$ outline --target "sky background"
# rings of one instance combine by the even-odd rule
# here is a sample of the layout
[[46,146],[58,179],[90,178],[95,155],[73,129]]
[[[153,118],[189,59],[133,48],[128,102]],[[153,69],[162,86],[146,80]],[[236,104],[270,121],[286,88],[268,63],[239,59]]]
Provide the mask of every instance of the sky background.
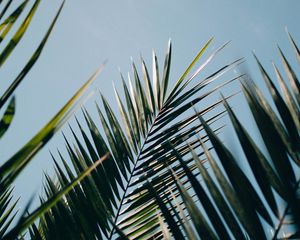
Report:
[[[254,0],[250,1],[230,0],[187,0],[183,1],[165,0],[129,0],[115,1],[91,0],[87,1],[77,0],[68,0],[65,5],[57,23],[39,60],[16,92],[17,102],[16,115],[10,128],[0,141],[0,158],[2,163],[10,157],[32,137],[64,104],[90,76],[104,60],[108,58],[108,64],[91,88],[99,88],[109,100],[113,98],[112,81],[117,85],[120,81],[119,70],[126,75],[130,70],[131,56],[137,63],[141,53],[150,67],[151,50],[156,49],[161,66],[169,38],[173,41],[173,54],[171,72],[171,82],[175,82],[186,68],[197,52],[210,37],[216,37],[208,52],[212,51],[227,41],[232,41],[216,60],[216,65],[221,66],[241,57],[245,57],[247,63],[241,68],[247,70],[259,85],[265,90],[250,51],[255,52],[267,69],[271,71],[271,60],[279,63],[276,43],[293,59],[292,51],[285,30],[286,25],[296,41],[300,45],[299,17],[300,0]],[[46,31],[61,2],[62,1],[42,1],[32,23],[21,42],[0,72],[1,84],[1,94],[8,85],[29,58]],[[15,195],[21,196],[20,207],[24,206],[29,197],[35,192],[40,193],[44,170],[51,174],[53,165],[48,151],[64,150],[62,136],[59,132],[35,158],[16,182]],[[248,120],[249,116],[243,97],[239,95],[231,102],[239,116],[250,129],[254,125]],[[91,112],[95,111],[90,100],[86,106]],[[63,131],[68,132],[68,128],[64,126]],[[4,41],[0,47],[6,46]],[[296,67],[296,61],[291,63]]]

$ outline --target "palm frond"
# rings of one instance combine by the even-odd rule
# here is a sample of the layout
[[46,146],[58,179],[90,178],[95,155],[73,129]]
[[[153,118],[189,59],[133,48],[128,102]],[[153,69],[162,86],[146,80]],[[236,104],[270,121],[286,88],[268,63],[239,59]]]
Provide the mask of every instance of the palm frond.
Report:
[[[206,237],[224,239],[297,239],[300,233],[299,170],[300,148],[298,144],[299,135],[298,118],[294,117],[299,111],[299,106],[297,102],[297,90],[290,91],[288,85],[283,80],[282,75],[276,66],[274,69],[283,93],[281,94],[257,58],[255,57],[272,98],[275,108],[273,109],[254,82],[248,79],[241,81],[241,86],[266,148],[264,153],[250,135],[231,108],[226,98],[222,97],[223,104],[232,123],[245,156],[234,156],[214,132],[207,121],[199,114],[200,123],[205,129],[214,151],[208,151],[206,142],[198,138],[206,157],[199,157],[191,145],[190,152],[202,177],[197,179],[197,172],[191,169],[189,159],[177,153],[176,158],[180,164],[180,168],[170,167],[178,187],[172,191],[177,194],[176,201],[182,201],[183,205],[175,208],[177,212],[182,212],[182,208],[186,207],[185,216],[180,219],[189,218],[201,239]],[[294,77],[289,85],[298,86],[295,69],[289,68],[286,74]],[[190,240],[188,231],[179,222],[178,227],[182,227],[182,231]],[[186,178],[181,180],[178,173],[184,169]],[[170,196],[165,196],[160,200],[165,203],[165,208],[169,203],[163,201]],[[170,220],[163,214],[165,223],[169,224]],[[225,231],[230,230],[229,235],[224,235]],[[175,213],[172,220],[177,219]],[[192,198],[193,192],[197,198]],[[187,180],[189,184],[183,184]],[[167,186],[163,187],[167,192]],[[172,150],[176,152],[175,146]],[[212,211],[215,207],[217,211]],[[217,220],[222,222],[217,224]],[[219,228],[224,226],[223,230]],[[209,220],[209,224],[205,223]]]
[[[96,102],[101,130],[97,127],[97,123],[84,108],[83,115],[89,132],[85,131],[83,125],[77,121],[83,142],[79,138],[72,126],[71,131],[76,143],[73,147],[69,140],[65,139],[69,157],[74,168],[75,173],[69,168],[64,157],[59,152],[59,158],[63,162],[67,176],[57,163],[56,168],[60,186],[64,186],[78,174],[100,157],[109,152],[109,157],[85,180],[74,191],[66,196],[67,201],[64,210],[73,224],[72,228],[76,228],[84,239],[98,238],[102,239],[115,237],[115,233],[121,232],[131,239],[146,239],[152,237],[161,238],[163,234],[160,229],[159,216],[156,211],[166,200],[165,185],[173,192],[177,187],[172,175],[165,166],[165,162],[177,169],[176,175],[186,186],[185,173],[180,167],[180,162],[175,155],[186,156],[190,151],[190,147],[187,141],[191,141],[190,145],[196,148],[200,148],[200,143],[195,137],[204,127],[196,123],[199,115],[205,115],[209,117],[209,122],[215,126],[214,131],[218,132],[220,128],[218,121],[225,112],[217,109],[223,101],[217,101],[205,107],[198,113],[193,113],[192,108],[203,101],[209,101],[210,97],[219,89],[237,79],[233,79],[220,84],[214,83],[223,75],[242,62],[242,60],[235,61],[222,67],[215,72],[194,83],[191,81],[199,75],[224,46],[213,52],[194,72],[190,72],[213,40],[209,39],[204,45],[180,78],[170,90],[169,83],[172,45],[169,41],[162,74],[160,75],[157,56],[153,53],[152,63],[153,67],[152,82],[145,61],[141,60],[143,84],[135,63],[132,63],[133,79],[128,73],[128,85],[121,73],[123,92],[123,97],[114,85],[114,90],[120,114],[120,120],[112,109],[110,104],[102,94],[101,97],[102,106]],[[47,240],[55,233],[53,229],[65,228],[64,232],[70,232],[69,226],[56,225],[62,220],[60,211],[56,209],[58,213],[54,216],[52,211],[40,220],[39,230]],[[191,157],[189,168],[193,172],[197,167]],[[167,213],[172,205],[164,210]],[[207,141],[207,137],[203,136],[203,141]],[[178,234],[182,231],[173,229]],[[178,220],[172,223],[175,227]],[[60,162],[55,157],[55,163]],[[199,152],[200,157],[205,153]],[[52,219],[50,223],[46,218]],[[84,212],[78,211],[85,208]]]
[[[0,138],[4,135],[11,124],[14,117],[16,105],[15,96],[11,97],[17,86],[26,75],[37,60],[53,27],[60,12],[59,10],[56,17],[53,22],[41,45],[39,46],[39,50],[35,54],[36,56],[31,59],[30,64],[27,64],[16,80],[9,86],[0,100],[0,110],[8,100],[10,100],[2,117],[0,123]],[[0,175],[1,175],[0,180],[1,211],[0,218],[1,223],[0,228],[0,237],[2,238],[5,233],[11,224],[16,215],[15,207],[17,202],[15,199],[13,203],[13,197],[10,183],[4,184],[4,177],[5,173],[1,170]],[[3,67],[5,62],[23,37],[34,15],[39,4],[39,1],[35,1],[28,13],[23,19],[23,21],[10,39],[8,39],[8,43],[0,53],[0,67]],[[10,36],[9,32],[18,19],[22,19],[22,14],[26,8],[29,0],[25,0],[18,5],[12,13],[0,22],[0,43]],[[2,19],[10,8],[12,1],[7,1],[0,14],[0,19]]]
[[[40,2],[40,0],[36,0],[31,8],[29,12],[21,24],[19,28],[11,39],[7,45],[0,54],[0,68],[8,58],[18,44],[22,38],[30,23],[37,9]],[[7,22],[4,21],[3,32],[1,39],[1,41],[6,34],[6,31],[10,29],[10,23],[11,25],[14,21],[11,22],[9,18],[9,21]],[[20,5],[19,10],[17,8],[17,12],[22,11],[24,9],[25,5],[28,1],[29,0],[25,0],[25,2],[24,3]],[[17,19],[19,15],[11,17],[13,21]]]
[[[76,185],[90,174],[100,163],[106,159],[107,155],[96,161],[92,166],[91,166],[81,173],[77,178],[73,180],[69,183],[62,189],[56,192],[46,201],[33,212],[27,216],[22,215],[21,219],[19,221],[16,225],[15,227],[2,237],[2,239],[6,239],[8,240],[17,238],[19,234],[23,232],[32,224],[33,224],[36,219],[41,216],[57,203],[57,202],[61,200],[63,196],[73,189]],[[53,187],[55,186],[51,185],[51,180],[48,179],[49,187]]]
[[[15,219],[17,212],[15,208],[18,200],[14,200],[11,186],[16,178],[32,159],[37,152],[50,140],[53,135],[63,124],[76,108],[82,101],[82,97],[87,88],[99,73],[102,68],[102,65],[99,70],[83,86],[56,115],[53,119],[40,130],[27,144],[8,160],[0,165],[0,239],[22,238],[23,232],[34,220],[45,212],[58,201],[61,196],[72,189],[83,178],[87,175],[95,168],[95,164],[89,168],[70,183],[52,198],[30,215],[25,212],[21,215],[21,219],[15,227],[11,228],[11,222]],[[38,60],[62,9],[64,2],[63,1],[47,31],[42,40],[27,63],[18,75],[16,79],[11,83],[0,99],[0,110],[9,99],[11,99],[0,122],[0,136],[1,138],[10,125],[13,119],[15,111],[15,96],[11,97],[15,90]],[[20,25],[10,39],[7,40],[8,44],[4,48],[0,54],[0,67],[3,67],[5,62],[11,55],[15,48],[21,40],[38,8],[40,1],[36,0],[31,7]],[[6,38],[10,36],[9,32],[18,19],[22,19],[23,13],[29,1],[25,0],[8,16],[0,23],[0,43]],[[0,15],[0,19],[5,16],[13,1],[9,0],[1,11]],[[30,200],[28,206],[30,205]]]

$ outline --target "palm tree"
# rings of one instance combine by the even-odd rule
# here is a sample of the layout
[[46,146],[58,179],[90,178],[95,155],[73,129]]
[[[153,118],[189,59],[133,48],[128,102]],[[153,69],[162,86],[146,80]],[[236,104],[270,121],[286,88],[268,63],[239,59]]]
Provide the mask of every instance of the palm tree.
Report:
[[[271,94],[276,110],[273,109],[257,86],[243,74],[211,89],[206,89],[222,75],[239,64],[241,60],[230,63],[197,83],[192,84],[192,80],[198,75],[224,46],[212,53],[194,73],[190,74],[192,68],[213,40],[209,39],[180,78],[169,91],[168,88],[172,48],[169,42],[161,79],[159,73],[157,57],[153,53],[152,84],[145,62],[141,59],[142,72],[144,80],[143,85],[135,64],[132,63],[134,83],[128,75],[128,86],[122,75],[123,98],[115,87],[115,92],[122,123],[118,119],[103,94],[101,98],[103,109],[96,102],[96,106],[102,130],[84,107],[82,111],[88,131],[77,121],[82,141],[72,128],[70,128],[75,140],[74,146],[66,137],[66,146],[73,170],[69,166],[67,159],[58,151],[58,158],[52,155],[57,175],[57,182],[46,176],[47,182],[45,189],[46,196],[41,198],[42,202],[50,198],[72,181],[79,174],[107,153],[108,157],[84,180],[67,194],[39,220],[38,225],[33,224],[30,233],[32,239],[172,239],[262,239],[299,238],[300,213],[298,196],[300,151],[299,128],[300,85],[295,73],[279,48],[279,52],[290,86],[286,84],[277,66],[273,64],[282,93],[281,95],[256,57],[259,68]],[[257,125],[266,148],[265,153],[250,136],[228,104],[229,96],[198,110],[197,104],[209,97],[217,90],[236,79],[240,79],[242,89]],[[221,127],[217,122],[226,112],[230,117],[246,158],[234,156],[217,135]],[[292,37],[289,36],[299,62],[299,51]],[[250,169],[240,168],[241,161],[246,161]],[[219,109],[222,104],[226,110]]]
[[[113,238],[130,239],[185,239],[238,239],[299,238],[299,207],[298,186],[300,152],[299,125],[300,85],[296,75],[280,49],[280,56],[290,84],[288,87],[274,63],[274,68],[282,93],[281,95],[258,60],[258,64],[276,107],[275,111],[254,83],[242,75],[220,84],[213,85],[223,75],[243,61],[238,60],[224,66],[195,83],[198,76],[226,44],[215,51],[191,74],[193,68],[211,43],[209,39],[171,89],[169,85],[172,47],[169,43],[162,74],[159,70],[157,57],[153,52],[152,83],[145,61],[141,59],[142,80],[135,64],[132,64],[133,80],[128,75],[128,85],[121,74],[123,95],[115,88],[116,99],[119,107],[120,120],[113,111],[105,97],[101,95],[102,107],[96,104],[101,129],[86,109],[82,109],[88,132],[77,120],[82,139],[70,128],[76,142],[73,147],[67,138],[68,160],[59,151],[58,158],[52,155],[56,167],[57,181],[46,176],[45,196],[41,198],[41,206],[29,214],[27,206],[14,227],[10,226],[16,214],[14,209],[17,203],[12,196],[12,186],[15,179],[81,103],[83,93],[99,73],[102,66],[57,114],[27,143],[14,155],[0,166],[0,238],[5,239],[23,238],[23,234],[29,228],[31,239],[109,239]],[[229,106],[228,101],[234,94],[208,104],[207,100],[221,88],[237,79],[241,79],[241,87],[259,129],[266,148],[265,153],[252,139]],[[4,135],[13,120],[15,109],[14,91],[37,61],[61,11],[62,5],[40,44],[18,76],[0,98],[0,108],[6,107],[0,123],[0,137]],[[250,168],[246,170],[240,167],[241,157],[233,155],[216,134],[223,128],[221,119],[228,112]],[[9,32],[28,4],[28,0],[24,1],[9,15],[12,0],[8,0],[5,5],[1,0],[0,20],[5,17],[0,26],[0,42],[10,37]],[[1,68],[23,36],[41,1],[35,0],[20,26],[0,55]],[[294,40],[289,36],[299,62],[300,54]],[[203,102],[207,105],[203,109],[198,106]],[[73,164],[70,169],[68,159]],[[250,171],[253,177],[248,177]],[[39,222],[34,221],[39,217]]]

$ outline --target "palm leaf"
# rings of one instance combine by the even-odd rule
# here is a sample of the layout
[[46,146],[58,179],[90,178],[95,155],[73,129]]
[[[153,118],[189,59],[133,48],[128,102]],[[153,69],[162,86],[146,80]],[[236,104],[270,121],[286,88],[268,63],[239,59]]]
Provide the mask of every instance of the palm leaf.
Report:
[[31,69],[39,58],[46,43],[59,16],[64,5],[64,1],[60,7],[48,30],[45,35],[38,47],[22,70],[10,85],[8,88],[1,97],[0,100],[0,107],[1,109],[3,105],[12,94],[19,84],[20,84],[27,74]]
[[61,127],[68,117],[73,113],[76,108],[76,105],[80,104],[80,100],[78,103],[78,100],[83,94],[88,87],[95,79],[101,71],[103,66],[101,66],[93,75],[76,93],[54,117],[26,144],[14,155],[8,160],[0,167],[0,176],[2,180],[1,183],[5,186],[9,185],[18,175],[22,169],[26,166],[36,153],[48,142],[55,132]]
[[[273,109],[256,85],[250,80],[241,82],[242,88],[267,150],[263,152],[247,131],[229,105],[228,100],[223,97],[223,103],[227,111],[245,155],[245,159],[240,156],[234,156],[209,126],[209,121],[204,121],[203,117],[198,113],[199,119],[206,132],[216,154],[209,152],[203,140],[199,139],[206,157],[202,161],[191,144],[190,151],[201,174],[203,181],[199,179],[187,157],[179,154],[173,146],[176,158],[180,163],[180,168],[176,167],[171,162],[171,168],[178,187],[171,190],[178,193],[175,200],[183,199],[183,204],[187,209],[186,216],[181,218],[189,218],[201,238],[215,239],[214,232],[222,239],[297,239],[300,233],[299,204],[299,153],[300,149],[298,145],[299,131],[298,125],[293,116],[300,110],[296,102],[292,103],[296,97],[297,91],[290,92],[279,71],[275,66],[275,72],[280,82],[282,93],[279,92],[257,58],[258,65],[272,97],[276,109]],[[222,225],[231,231],[232,236],[222,237]],[[185,178],[190,187],[187,191],[181,182]],[[217,217],[216,212],[212,211],[216,205],[223,219]],[[188,239],[192,239],[182,225],[182,219],[178,224],[186,233]],[[198,198],[189,197],[188,193],[195,192]],[[205,160],[209,163],[210,169],[206,169]],[[289,69],[287,76],[296,70]],[[156,189],[156,194],[160,193],[162,189]],[[202,205],[193,203],[198,200]],[[171,203],[166,201],[164,207]],[[177,219],[176,213],[172,219]],[[247,168],[240,167],[248,164]],[[208,207],[209,201],[213,206]],[[222,223],[216,224],[217,219]],[[250,177],[250,172],[255,178]],[[205,223],[210,219],[210,224]],[[160,185],[166,185],[165,181]],[[295,109],[290,108],[293,104]],[[183,177],[180,175],[184,171]]]
[[9,103],[9,104],[6,109],[4,115],[1,120],[0,123],[0,138],[2,137],[9,127],[13,119],[15,112],[15,97],[12,97],[12,98]]
[[105,160],[107,156],[103,157],[97,161],[90,167],[84,170],[77,178],[73,180],[67,185],[50,198],[33,212],[28,216],[23,215],[15,227],[6,234],[4,235],[2,239],[13,239],[26,229],[40,216],[41,216],[48,210],[58,202],[62,197],[63,196],[73,189],[76,185],[91,173],[101,162]]
[[[6,168],[13,161],[4,163],[0,168],[0,185],[1,207],[0,219],[1,223],[0,230],[0,237],[2,238],[8,229],[11,228],[11,224],[17,213],[16,209],[15,209],[17,201],[12,202],[13,195],[11,190],[11,185],[15,177],[20,173],[24,166],[22,168],[22,156],[19,156],[20,161],[18,165]],[[62,4],[40,45],[38,47],[29,61],[17,77],[8,88],[0,99],[0,110],[10,98],[8,105],[0,122],[0,132],[1,138],[7,130],[13,119],[15,111],[15,96],[11,97],[14,91],[19,84],[25,77],[40,56],[42,50],[61,11],[63,4]],[[20,25],[17,29],[0,54],[0,65],[2,67],[20,41],[27,30],[38,7],[40,1],[35,1],[23,19]],[[13,8],[11,12],[0,24],[0,43],[11,35],[8,34],[17,21],[21,19],[24,11],[29,1],[25,0],[18,4],[14,11]],[[12,1],[8,0],[6,3],[0,14],[0,19],[2,19],[10,9]],[[28,156],[23,155],[23,160],[25,160]],[[8,203],[11,206],[8,208]]]
[[[223,97],[223,103],[227,111],[245,155],[245,159],[241,156],[234,156],[231,152],[219,138],[199,113],[199,119],[209,138],[217,157],[207,150],[206,143],[199,139],[207,159],[201,160],[195,150],[190,146],[190,151],[201,174],[203,181],[197,178],[191,167],[190,162],[177,153],[176,157],[181,164],[181,168],[171,167],[175,177],[183,170],[191,188],[189,192],[195,192],[202,206],[198,205],[194,210],[186,213],[196,229],[195,217],[206,215],[205,221],[210,220],[210,227],[218,234],[222,233],[219,227],[225,224],[225,229],[230,229],[232,235],[226,238],[243,239],[298,239],[300,231],[299,178],[299,157],[300,149],[298,144],[299,130],[295,115],[299,110],[299,105],[293,100],[297,98],[297,91],[290,91],[277,67],[273,68],[281,86],[282,94],[278,90],[257,58],[258,65],[270,92],[276,109],[273,109],[256,85],[250,80],[242,81],[241,86],[266,148],[264,153],[247,131],[229,105],[228,100]],[[191,198],[184,196],[184,187],[180,185],[181,178],[177,177],[178,188],[171,191],[179,191],[181,196],[177,195],[177,199],[183,198],[184,207],[191,208]],[[222,223],[218,225],[214,223],[216,215],[212,210],[205,207],[209,200],[213,202],[223,217]],[[294,76],[289,85],[297,86],[299,82]],[[295,69],[288,69],[287,75],[294,75]],[[210,169],[206,169],[205,160],[209,163]],[[206,232],[204,238],[213,233]],[[250,172],[255,178],[250,177]],[[207,224],[202,223],[202,228]],[[293,104],[295,109],[290,108]],[[202,188],[206,185],[207,189]],[[248,167],[240,168],[247,165]]]
[[[101,217],[94,219],[93,225],[99,225],[98,230],[93,230],[97,236],[100,228],[103,237],[112,238],[116,233],[114,225],[133,239],[140,238],[156,237],[161,238],[162,234],[156,209],[166,201],[166,192],[160,182],[164,182],[172,190],[177,188],[171,174],[165,166],[165,161],[179,170],[181,165],[172,149],[182,156],[189,154],[189,145],[185,142],[191,140],[195,142],[190,144],[199,148],[200,144],[195,140],[196,134],[203,130],[202,126],[196,123],[199,114],[210,116],[210,123],[215,125],[214,131],[219,131],[218,119],[223,115],[218,109],[223,101],[218,101],[204,108],[197,115],[191,110],[194,105],[210,99],[215,91],[237,79],[233,79],[209,89],[222,76],[241,62],[241,60],[233,62],[210,74],[193,86],[190,81],[197,78],[198,74],[202,72],[219,51],[213,53],[204,64],[197,68],[194,73],[190,73],[200,57],[210,44],[213,39],[209,39],[168,94],[171,57],[171,43],[169,43],[161,80],[160,76],[157,57],[153,53],[153,70],[152,83],[145,63],[142,58],[142,72],[146,83],[142,84],[136,65],[132,63],[133,77],[128,76],[128,86],[122,76],[124,99],[115,86],[114,89],[121,117],[119,120],[105,97],[101,94],[102,106],[98,102],[96,106],[101,126],[103,130],[99,130],[96,123],[84,109],[83,113],[90,133],[85,133],[81,123],[79,127],[84,143],[80,142],[79,137],[74,133],[76,144],[72,147],[68,139],[66,140],[68,153],[77,174],[81,171],[84,165],[88,166],[105,153],[110,152],[110,157],[99,166],[91,178],[93,184],[82,185],[82,191],[87,192],[96,191],[96,196],[87,194],[84,200],[78,197],[68,209],[72,222],[76,222],[75,209],[89,201],[89,208],[94,212],[99,211],[93,203],[96,197],[104,204],[108,212]],[[185,188],[189,189],[188,181],[184,180],[185,171],[178,171],[177,174]],[[43,229],[44,225],[41,221],[41,231],[46,239],[51,237],[52,233],[50,228]],[[171,232],[177,234],[175,226],[179,220],[168,223],[175,227]],[[196,165],[192,164],[189,169],[196,170]],[[62,187],[68,182],[59,181]],[[62,172],[58,172],[58,178],[62,178]],[[50,222],[55,226],[59,221]],[[111,226],[106,224],[112,220]],[[149,186],[153,195],[148,191]],[[49,217],[53,218],[50,210]],[[138,213],[137,220],[134,213]],[[172,208],[172,204],[166,209]],[[83,229],[81,225],[78,229]]]
[[[18,44],[22,38],[28,27],[36,11],[40,2],[40,0],[36,0],[30,10],[26,17],[23,21],[19,28],[7,45],[0,54],[0,67],[2,66],[7,59]],[[21,5],[23,9],[23,7],[25,6]],[[24,3],[25,4],[27,1],[24,2]],[[10,28],[9,25],[8,28]],[[19,16],[14,16],[17,17]]]
[[[25,0],[22,4],[21,3],[17,9],[16,7],[16,10],[0,24],[0,33],[1,31],[0,40],[0,44],[4,39],[5,37],[8,33],[16,21],[19,17],[21,13],[22,13],[28,2],[28,0]],[[0,16],[0,20],[2,17],[8,9],[12,1],[8,1],[7,5],[5,7],[1,13]]]

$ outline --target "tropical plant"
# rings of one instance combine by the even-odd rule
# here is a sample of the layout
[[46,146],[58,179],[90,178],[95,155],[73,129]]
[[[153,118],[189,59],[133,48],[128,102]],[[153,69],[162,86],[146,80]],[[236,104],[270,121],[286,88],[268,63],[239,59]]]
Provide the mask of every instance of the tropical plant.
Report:
[[[81,103],[81,98],[84,92],[94,79],[99,71],[68,101],[68,102],[54,117],[51,121],[47,124],[27,143],[9,159],[1,163],[0,170],[0,239],[12,239],[21,234],[24,229],[17,224],[13,230],[8,233],[8,229],[11,228],[11,224],[17,213],[16,206],[18,201],[12,194],[14,181],[17,177],[32,159],[37,152],[50,140],[53,135],[73,112],[76,107]],[[5,66],[6,61],[24,36],[36,12],[41,1],[39,0],[32,1],[26,0],[16,4],[11,0],[6,1],[0,1],[0,44],[5,45],[0,52],[0,68]],[[20,72],[16,72],[16,77],[3,92],[0,98],[0,109],[4,111],[3,115],[0,121],[0,138],[2,138],[11,124],[14,117],[16,104],[15,96],[13,96],[15,90],[24,79],[39,58],[53,28],[61,12],[63,6],[63,2],[40,43]],[[29,226],[40,215],[53,205],[57,200],[60,195],[66,192],[79,181],[92,171],[97,164],[88,169],[84,172],[51,200],[43,205],[32,215],[25,217],[25,211],[21,214],[19,223],[24,224],[21,226]],[[9,34],[18,21],[22,21],[13,34]],[[29,6],[29,11],[26,13],[27,6]]]
[[[279,47],[279,52],[283,66],[290,83],[290,89],[285,82],[277,66],[273,63],[275,73],[282,91],[281,95],[277,88],[255,55],[255,58],[272,98],[276,110],[272,108],[262,93],[254,82],[246,79],[241,81],[241,86],[264,143],[265,148],[262,152],[262,146],[258,146],[240,122],[230,107],[227,100],[223,97],[223,103],[233,125],[246,158],[249,168],[244,169],[240,167],[244,159],[240,156],[234,156],[230,150],[224,145],[200,115],[199,122],[203,125],[218,159],[208,151],[205,143],[199,138],[207,163],[203,165],[194,150],[190,148],[194,160],[197,164],[198,170],[202,177],[202,181],[196,179],[195,175],[188,166],[186,161],[173,149],[180,162],[186,176],[203,208],[196,205],[183,183],[178,177],[178,173],[170,165],[168,168],[177,184],[181,199],[199,237],[211,239],[300,239],[300,225],[299,182],[300,150],[299,125],[300,121],[299,112],[300,100],[299,95],[300,85],[295,72]],[[184,216],[178,218],[178,213],[174,213],[172,218],[182,223],[181,229],[187,230],[186,235],[193,240],[196,235]],[[168,195],[165,200],[174,212],[183,212],[181,204],[174,205],[179,199],[172,200]],[[164,214],[165,219],[172,233],[176,236],[175,231],[181,231],[177,224],[171,225],[168,220],[169,218]],[[292,37],[289,35],[290,39],[298,60],[300,59],[299,51]],[[163,227],[166,236],[170,236],[168,228]],[[208,217],[203,216],[204,210]],[[170,195],[175,194],[171,189]],[[212,169],[209,172],[206,168]]]
[[[226,44],[215,51],[191,74],[193,68],[211,43],[211,38],[204,46],[171,89],[169,82],[172,46],[169,44],[161,76],[157,58],[153,53],[152,84],[145,60],[141,60],[143,83],[134,62],[132,65],[134,82],[128,74],[128,86],[122,76],[123,97],[114,89],[119,110],[121,123],[105,98],[101,95],[102,108],[96,103],[101,129],[86,109],[82,109],[88,131],[77,121],[82,139],[70,128],[76,143],[72,146],[66,137],[66,147],[73,169],[69,165],[68,160],[58,151],[58,158],[52,155],[56,167],[57,181],[46,175],[45,197],[41,197],[41,206],[29,214],[27,206],[14,227],[9,226],[16,215],[12,194],[12,185],[15,179],[38,152],[58,130],[81,102],[80,97],[101,69],[80,89],[49,123],[14,155],[0,166],[0,238],[5,239],[23,238],[24,231],[31,225],[29,232],[32,239],[171,239],[238,239],[299,238],[300,216],[298,189],[300,151],[299,128],[300,85],[296,75],[283,53],[279,50],[284,69],[290,82],[290,88],[285,82],[278,68],[273,64],[282,91],[281,95],[259,61],[258,65],[271,94],[276,110],[273,109],[257,86],[251,80],[243,80],[246,76],[242,75],[220,84],[214,84],[223,75],[243,61],[237,60],[194,83],[198,76]],[[228,104],[229,96],[209,104],[207,100],[220,89],[237,79],[241,79],[241,86],[266,147],[258,146],[240,122]],[[60,8],[51,26],[27,64],[0,99],[0,109],[10,100],[0,123],[0,138],[5,133],[12,121],[15,110],[15,99],[12,94],[39,57],[60,12]],[[220,119],[228,112],[246,157],[234,156],[216,135],[222,127]],[[1,68],[23,36],[40,2],[36,0],[22,23],[0,55]],[[9,36],[10,28],[22,14],[29,1],[23,1],[0,25],[0,43]],[[8,0],[0,15],[0,20],[7,14],[12,2]],[[294,40],[290,38],[300,64],[300,54]],[[241,161],[246,161],[250,168],[241,168]],[[204,101],[206,107],[199,108]],[[226,110],[220,109],[223,104]],[[39,222],[34,221],[39,217]]]
[[[153,53],[152,83],[145,61],[141,58],[141,65],[144,84],[140,77],[136,65],[132,62],[133,80],[128,74],[128,86],[122,76],[123,97],[115,87],[114,90],[120,114],[120,122],[105,97],[101,94],[103,108],[96,103],[96,107],[102,129],[98,128],[96,123],[84,107],[82,111],[89,132],[85,132],[83,125],[77,121],[83,142],[71,127],[76,144],[72,145],[65,137],[68,154],[68,159],[58,152],[59,160],[52,155],[56,167],[57,181],[46,175],[47,183],[45,187],[46,197],[42,197],[42,201],[49,198],[74,179],[76,175],[91,165],[105,154],[109,153],[109,157],[98,166],[94,172],[71,191],[54,207],[43,216],[38,224],[33,226],[30,232],[32,239],[93,239],[114,238],[118,235],[136,239],[144,238],[161,237],[158,213],[162,203],[156,203],[156,197],[148,191],[149,183],[155,192],[162,200],[166,195],[165,186],[175,191],[176,184],[164,162],[173,165],[180,179],[185,179],[184,171],[180,168],[180,163],[172,149],[183,157],[189,154],[190,147],[199,148],[200,144],[196,136],[204,127],[198,123],[198,115],[207,116],[210,124],[215,127],[214,131],[218,132],[222,126],[218,122],[225,112],[217,108],[222,104],[221,99],[210,104],[209,100],[217,90],[239,78],[237,76],[220,84],[214,83],[223,75],[243,61],[240,59],[220,68],[215,72],[193,83],[217,54],[224,48],[226,44],[222,46],[205,59],[194,72],[190,72],[213,40],[209,39],[173,87],[169,90],[169,81],[172,46],[169,42],[162,74],[159,72],[157,56]],[[207,103],[198,114],[193,111],[193,106],[198,106],[202,101]],[[195,170],[197,165],[189,158],[190,169]],[[68,164],[68,160],[72,161],[73,171]],[[207,141],[207,136],[203,136],[203,141]],[[64,170],[59,163],[63,162]]]
[[[199,103],[232,80],[199,94],[221,75],[239,64],[241,60],[236,61],[224,67],[190,87],[192,81],[224,46],[216,51],[192,74],[188,78],[189,72],[211,42],[211,38],[200,51],[182,76],[168,93],[168,87],[171,57],[171,44],[169,44],[161,80],[160,80],[156,55],[153,53],[153,80],[152,84],[144,61],[142,58],[142,73],[146,83],[142,84],[136,66],[133,64],[134,84],[128,75],[129,88],[121,74],[125,101],[121,97],[115,88],[115,93],[122,122],[121,124],[105,98],[101,95],[104,110],[96,103],[103,134],[85,108],[81,109],[88,128],[86,133],[81,123],[77,122],[83,142],[71,127],[76,144],[72,145],[65,137],[67,149],[74,171],[69,166],[65,157],[58,151],[59,160],[53,156],[58,181],[53,181],[48,175],[45,190],[47,200],[103,155],[109,153],[109,157],[99,165],[93,173],[72,190],[42,217],[37,225],[33,225],[30,231],[32,239],[168,239],[262,239],[299,238],[300,216],[298,189],[299,183],[300,143],[299,139],[300,85],[295,73],[280,48],[279,52],[291,89],[287,85],[275,64],[274,68],[282,93],[281,95],[261,64],[256,58],[260,70],[272,97],[276,110],[273,109],[255,83],[243,75],[239,77],[242,89],[262,137],[265,146],[258,146],[240,122],[228,104],[228,96],[200,110],[196,110]],[[228,113],[243,150],[245,156],[234,156],[217,135],[220,125],[214,125],[225,112]],[[299,62],[300,58],[299,51],[293,39],[289,37]],[[226,110],[215,110],[218,105],[224,105]],[[248,168],[241,168],[242,161],[247,161]],[[59,165],[60,160],[63,164],[63,168]]]

